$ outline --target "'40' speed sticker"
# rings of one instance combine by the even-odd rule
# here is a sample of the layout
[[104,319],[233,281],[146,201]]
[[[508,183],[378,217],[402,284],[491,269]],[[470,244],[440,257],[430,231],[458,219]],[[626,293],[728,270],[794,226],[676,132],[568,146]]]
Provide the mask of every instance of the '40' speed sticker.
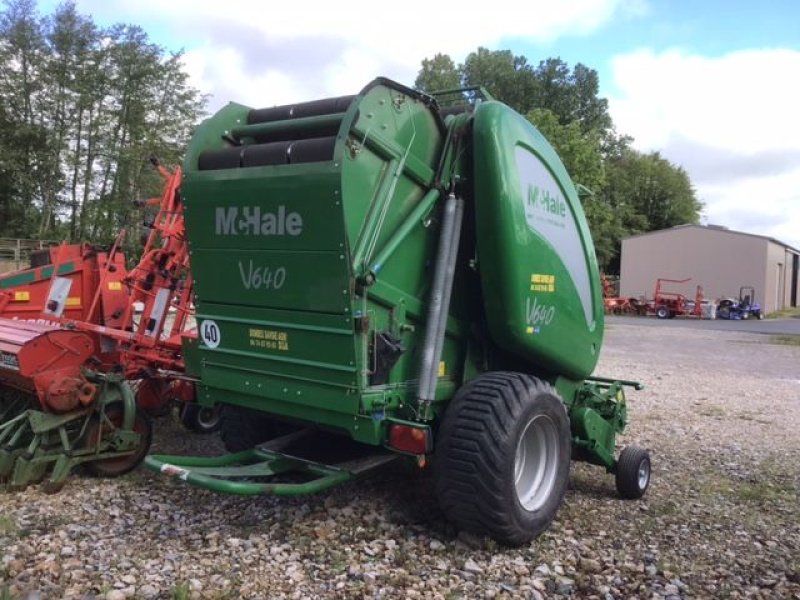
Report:
[[220,329],[214,320],[205,320],[201,322],[200,329],[200,338],[206,347],[214,349],[218,347],[221,341],[221,336]]

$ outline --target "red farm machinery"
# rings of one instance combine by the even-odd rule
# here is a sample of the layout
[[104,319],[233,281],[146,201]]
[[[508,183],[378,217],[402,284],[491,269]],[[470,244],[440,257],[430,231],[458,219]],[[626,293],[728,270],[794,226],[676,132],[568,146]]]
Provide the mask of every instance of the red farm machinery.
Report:
[[193,324],[192,281],[184,232],[183,207],[180,195],[181,170],[171,172],[156,164],[165,181],[162,197],[146,200],[145,205],[156,209],[139,263],[128,272],[120,247],[126,233],[122,231],[110,250],[100,250],[88,244],[60,245],[33,254],[31,268],[0,277],[0,451],[0,483],[14,490],[48,477],[44,489],[57,492],[72,467],[85,463],[89,470],[101,475],[117,475],[136,467],[148,451],[152,431],[146,412],[161,412],[172,400],[184,400],[183,422],[195,430],[214,428],[214,415],[194,404],[194,383],[185,377],[181,338]]
[[695,297],[693,301],[681,293],[664,290],[664,283],[681,284],[689,282],[691,278],[680,280],[657,278],[653,301],[647,303],[648,314],[653,314],[660,319],[669,319],[682,316],[702,317],[702,304],[704,299],[702,287],[697,285]]

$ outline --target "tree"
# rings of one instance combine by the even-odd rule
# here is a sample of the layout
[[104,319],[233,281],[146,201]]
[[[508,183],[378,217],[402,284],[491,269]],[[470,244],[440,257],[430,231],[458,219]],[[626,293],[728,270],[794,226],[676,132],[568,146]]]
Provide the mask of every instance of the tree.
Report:
[[599,80],[597,72],[579,63],[571,71],[568,64],[559,58],[549,58],[540,62],[535,71],[537,84],[533,101],[536,107],[550,110],[557,115],[562,126],[576,121],[584,133],[595,132],[604,135],[613,126],[608,110],[607,100],[599,97]]
[[430,59],[423,59],[421,68],[415,81],[415,87],[420,90],[431,92],[457,88],[461,85],[459,72],[449,55],[439,53]]
[[581,184],[596,194],[605,186],[605,174],[604,159],[601,149],[600,134],[596,131],[583,132],[577,120],[563,125],[556,114],[547,109],[535,109],[527,114],[527,119],[533,123],[554,148],[575,182]]
[[534,103],[534,94],[536,83],[533,71],[524,56],[514,56],[509,50],[499,51],[491,51],[480,46],[477,51],[468,55],[460,69],[462,86],[483,86],[492,95],[521,113],[524,114],[536,107]]
[[599,79],[596,71],[580,63],[572,68],[560,58],[546,58],[533,68],[525,56],[516,56],[509,50],[493,51],[480,47],[456,67],[448,55],[437,54],[433,59],[424,61],[416,85],[429,92],[446,79],[448,88],[457,75],[462,86],[484,86],[496,98],[525,115],[549,141],[561,158],[574,181],[591,190],[580,197],[592,233],[601,269],[617,272],[621,239],[636,233],[698,221],[701,207],[685,171],[654,153],[645,156],[631,148],[632,138],[616,131],[608,109],[607,100],[599,96]]
[[702,205],[697,199],[687,173],[682,167],[674,165],[656,152],[644,154],[628,148],[620,158],[611,164],[607,194],[610,204],[617,206],[624,203],[630,207],[645,220],[643,230],[647,231],[663,229],[686,223],[698,223]]
[[[162,182],[147,166],[148,157],[155,154],[166,163],[177,163],[193,128],[201,116],[205,99],[189,86],[180,53],[173,54],[150,42],[142,28],[122,24],[103,29],[76,10],[74,2],[61,3],[50,16],[40,17],[33,0],[6,0],[0,15],[0,96],[3,100],[0,118],[0,195],[6,215],[26,214],[29,234],[109,243],[121,228],[136,229],[138,216],[132,201],[158,193]],[[0,225],[0,234],[13,231],[11,216]],[[36,230],[30,227],[30,216],[36,216]]]

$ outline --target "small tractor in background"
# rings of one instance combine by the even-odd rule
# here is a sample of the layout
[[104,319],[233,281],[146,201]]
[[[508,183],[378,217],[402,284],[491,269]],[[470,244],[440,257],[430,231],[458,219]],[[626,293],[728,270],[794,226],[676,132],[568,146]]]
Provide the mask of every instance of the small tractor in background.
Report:
[[716,315],[718,319],[735,320],[745,320],[750,318],[761,319],[765,316],[759,303],[755,301],[755,291],[753,286],[742,286],[739,291],[739,299],[729,298],[722,299],[718,302]]
[[[183,335],[185,373],[196,382],[198,403],[207,408],[224,405],[221,435],[231,454],[213,457],[149,455],[146,466],[189,484],[225,493],[295,495],[318,492],[399,458],[432,468],[435,491],[443,511],[457,526],[514,545],[523,544],[549,527],[564,497],[572,458],[598,465],[614,475],[622,497],[641,498],[651,481],[649,452],[631,445],[618,452],[615,441],[628,422],[624,389],[635,382],[593,376],[603,340],[604,316],[602,290],[591,236],[574,185],[550,144],[523,116],[485,94],[469,91],[472,103],[441,111],[435,98],[379,77],[355,95],[260,109],[230,103],[198,127],[188,147],[181,189],[197,304],[197,335]],[[322,449],[310,439],[329,435]]]

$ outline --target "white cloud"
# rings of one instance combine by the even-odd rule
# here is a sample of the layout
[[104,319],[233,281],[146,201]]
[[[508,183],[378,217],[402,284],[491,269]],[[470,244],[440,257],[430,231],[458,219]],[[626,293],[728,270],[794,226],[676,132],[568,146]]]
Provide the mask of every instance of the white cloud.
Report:
[[[422,59],[444,51],[458,61],[480,45],[493,47],[503,39],[518,39],[530,42],[548,42],[565,36],[589,34],[620,14],[641,14],[646,0],[573,0],[569,2],[496,0],[483,10],[456,2],[436,2],[413,0],[392,4],[363,0],[340,3],[321,0],[287,3],[266,3],[261,0],[222,2],[215,0],[116,0],[78,0],[78,8],[107,20],[139,22],[148,30],[167,30],[189,48],[186,62],[192,74],[192,84],[213,96],[210,109],[214,110],[229,100],[264,105],[356,92],[378,74],[412,85]],[[292,52],[281,51],[284,46],[292,47]]]
[[800,247],[800,120],[796,116],[800,103],[800,86],[793,74],[800,72],[800,52],[786,49],[753,49],[735,52],[719,57],[704,57],[673,50],[658,53],[642,50],[616,57],[612,62],[614,94],[610,98],[611,113],[619,130],[635,137],[635,145],[642,150],[661,150],[662,154],[688,171],[706,207],[707,220],[742,230],[776,237]]

